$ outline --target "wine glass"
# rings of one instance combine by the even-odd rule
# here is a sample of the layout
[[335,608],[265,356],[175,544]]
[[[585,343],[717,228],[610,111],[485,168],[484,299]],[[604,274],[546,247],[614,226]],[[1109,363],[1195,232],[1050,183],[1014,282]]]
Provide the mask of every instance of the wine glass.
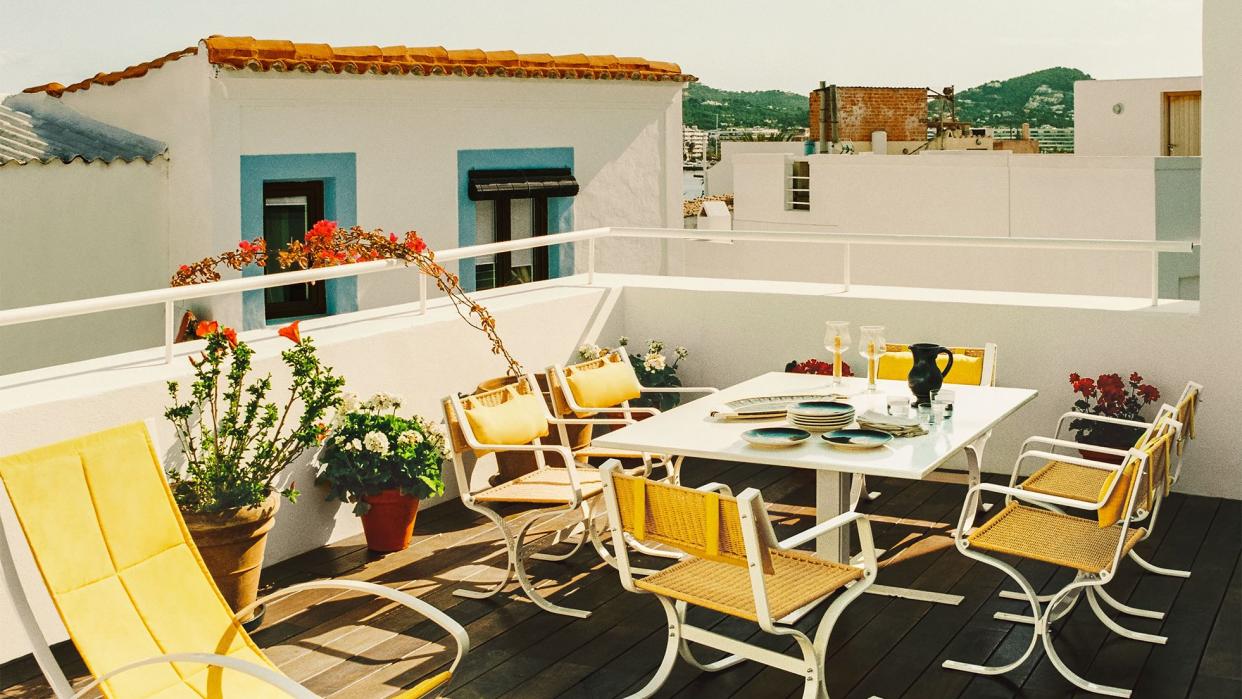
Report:
[[867,392],[873,394],[878,392],[877,386],[878,370],[880,357],[886,352],[886,341],[883,335],[885,326],[860,326],[860,339],[859,354],[867,360],[867,373],[868,387]]
[[849,321],[827,321],[826,326],[826,332],[824,342],[826,349],[833,354],[833,388],[840,387],[842,383],[842,355],[850,347]]

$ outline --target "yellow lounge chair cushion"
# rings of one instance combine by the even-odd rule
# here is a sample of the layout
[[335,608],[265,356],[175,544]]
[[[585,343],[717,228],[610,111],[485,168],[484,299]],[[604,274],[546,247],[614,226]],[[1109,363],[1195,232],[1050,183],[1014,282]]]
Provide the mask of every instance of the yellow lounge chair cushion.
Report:
[[482,443],[493,445],[523,445],[531,443],[534,439],[548,436],[549,430],[545,406],[540,396],[533,394],[520,394],[510,388],[511,395],[508,400],[495,406],[477,405],[464,411],[475,437]]
[[603,367],[575,371],[567,377],[569,387],[578,405],[590,408],[610,408],[641,396],[641,386],[631,366],[619,361],[605,361]]
[[[971,385],[983,385],[983,358],[954,353],[953,358],[953,367],[943,381],[948,384]],[[906,380],[913,365],[913,357],[911,352],[888,352],[881,356],[879,363],[878,378],[892,380]],[[942,372],[948,360],[941,354],[936,360]]]
[[[97,676],[129,663],[160,654],[184,652],[217,652],[276,669],[250,640],[215,587],[179,515],[144,425],[136,423],[0,459],[0,476],[56,609],[89,670]],[[229,670],[209,669],[202,664],[151,665],[129,671],[101,684],[106,697],[193,696],[192,686],[223,688],[211,696],[278,697],[284,693],[254,678]]]
[[[1098,498],[1108,497],[1097,512],[1099,527],[1104,528],[1110,527],[1122,519],[1125,515],[1134,474],[1137,467],[1137,461],[1131,459],[1124,468],[1110,475],[1100,488]],[[1112,488],[1114,481],[1117,487]],[[1111,487],[1112,493],[1108,495]]]

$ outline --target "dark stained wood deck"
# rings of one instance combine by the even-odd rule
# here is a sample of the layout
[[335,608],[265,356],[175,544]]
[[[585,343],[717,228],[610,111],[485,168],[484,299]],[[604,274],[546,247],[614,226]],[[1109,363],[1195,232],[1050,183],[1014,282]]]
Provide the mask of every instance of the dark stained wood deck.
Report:
[[[429,600],[466,626],[474,645],[451,685],[451,697],[620,697],[643,685],[656,668],[664,646],[663,614],[654,598],[623,592],[616,575],[587,548],[565,563],[535,562],[531,568],[553,600],[595,611],[589,619],[577,620],[541,612],[515,593],[484,602],[454,597],[451,591],[465,583],[495,580],[506,553],[493,528],[455,502],[422,513],[411,549],[384,557],[368,554],[360,537],[318,549],[266,570],[267,588],[324,577],[363,579],[400,587]],[[1031,629],[992,619],[994,610],[1021,611],[1022,603],[997,599],[1003,574],[958,554],[947,537],[964,497],[960,484],[876,480],[883,497],[872,506],[877,545],[890,550],[878,581],[890,585],[914,585],[966,596],[958,608],[866,594],[847,609],[832,635],[826,677],[833,698],[1031,697],[1037,699],[1079,696],[1038,651],[1024,666],[1004,676],[986,678],[940,668],[945,658],[996,663],[1023,651]],[[1108,588],[1120,601],[1170,612],[1165,622],[1125,618],[1132,629],[1168,635],[1169,645],[1155,646],[1110,635],[1083,603],[1059,627],[1056,643],[1067,663],[1092,680],[1134,688],[1136,698],[1242,697],[1242,502],[1174,494],[1162,514],[1162,526],[1139,550],[1156,564],[1193,569],[1189,581],[1144,574],[1128,563]],[[384,697],[414,683],[451,660],[441,633],[414,613],[364,597],[327,591],[302,593],[271,604],[264,627],[254,636],[283,670],[321,695],[345,698]],[[688,485],[720,480],[736,488],[759,487],[770,504],[781,537],[813,523],[812,474],[760,466],[689,462],[684,472]],[[681,663],[664,688],[661,697],[793,697],[801,691],[800,678],[749,662],[716,674],[702,674]],[[51,694],[27,658],[0,668],[0,697],[42,697]],[[754,624],[701,611],[693,617],[723,633],[770,643]],[[1021,564],[1035,586],[1050,592],[1071,573],[1039,564]],[[71,648],[60,648],[71,669],[84,673]],[[813,613],[801,625],[819,620]]]

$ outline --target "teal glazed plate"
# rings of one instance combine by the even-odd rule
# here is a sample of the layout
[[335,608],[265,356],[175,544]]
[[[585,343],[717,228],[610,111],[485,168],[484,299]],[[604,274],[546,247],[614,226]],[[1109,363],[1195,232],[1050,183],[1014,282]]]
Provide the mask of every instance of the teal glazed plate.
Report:
[[823,434],[822,438],[832,446],[843,449],[863,450],[879,448],[891,442],[894,437],[888,433],[867,429],[845,429]]
[[752,445],[768,447],[786,447],[798,444],[810,438],[811,433],[805,430],[789,427],[767,427],[748,430],[742,433],[742,438]]
[[854,412],[855,408],[851,404],[834,401],[824,401],[807,401],[795,403],[789,407],[789,412],[808,417],[834,417]]

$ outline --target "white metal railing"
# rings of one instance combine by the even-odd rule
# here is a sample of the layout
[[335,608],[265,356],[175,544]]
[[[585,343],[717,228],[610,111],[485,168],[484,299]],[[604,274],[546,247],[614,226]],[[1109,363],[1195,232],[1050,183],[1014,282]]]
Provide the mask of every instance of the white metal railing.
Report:
[[[587,247],[587,284],[594,284],[596,261],[596,240],[613,238],[638,238],[727,242],[740,241],[842,245],[843,290],[850,290],[852,247],[856,245],[875,246],[914,245],[954,247],[1100,251],[1105,252],[1145,252],[1151,255],[1151,301],[1153,306],[1159,302],[1159,253],[1191,253],[1198,244],[1197,240],[1162,241],[879,234],[855,234],[835,232],[748,230],[719,231],[665,228],[604,227],[438,251],[435,259],[441,263],[508,252],[563,244],[584,243]],[[201,284],[135,292],[4,310],[0,310],[0,327],[163,304],[165,319],[164,356],[167,363],[173,360],[175,302],[213,297],[292,284],[363,275],[414,267],[401,261],[384,260],[266,275],[258,275]],[[427,311],[428,290],[427,276],[419,274],[419,301],[421,314]]]

